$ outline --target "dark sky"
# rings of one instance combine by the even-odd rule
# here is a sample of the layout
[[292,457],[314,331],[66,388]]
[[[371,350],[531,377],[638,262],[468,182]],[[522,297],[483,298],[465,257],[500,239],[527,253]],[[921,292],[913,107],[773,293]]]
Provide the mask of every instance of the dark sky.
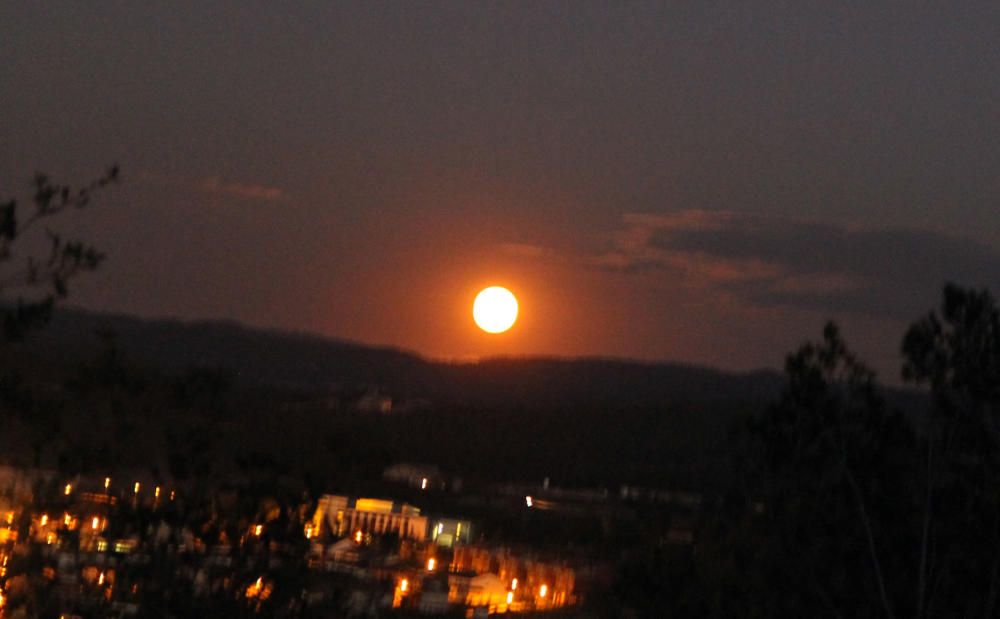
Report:
[[[1000,290],[1000,1],[696,2],[361,2],[351,3],[201,2],[12,2],[0,4],[0,194],[25,196],[30,175],[39,168],[65,181],[84,181],[117,160],[125,177],[85,220],[66,221],[110,254],[106,268],[73,290],[76,305],[159,317],[222,318],[402,347],[441,357],[531,353],[604,355],[687,361],[736,368],[779,366],[785,353],[836,317],[852,343],[891,380],[898,372],[898,343],[906,324],[935,305],[944,279]],[[495,282],[509,286],[522,300],[522,320],[508,335],[487,337],[473,327],[469,308],[476,289]]]

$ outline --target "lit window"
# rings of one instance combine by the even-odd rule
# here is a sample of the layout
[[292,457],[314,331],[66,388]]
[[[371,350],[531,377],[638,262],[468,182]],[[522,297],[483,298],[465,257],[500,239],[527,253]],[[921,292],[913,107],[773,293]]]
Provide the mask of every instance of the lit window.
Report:
[[544,584],[540,586],[539,591],[539,597],[544,598],[545,598],[548,592],[548,586]]
[[436,566],[436,559],[434,558],[429,558],[427,562],[427,571],[431,572],[435,570]]
[[114,549],[116,553],[126,553],[131,552],[132,548],[131,542],[127,541],[119,541],[115,543]]

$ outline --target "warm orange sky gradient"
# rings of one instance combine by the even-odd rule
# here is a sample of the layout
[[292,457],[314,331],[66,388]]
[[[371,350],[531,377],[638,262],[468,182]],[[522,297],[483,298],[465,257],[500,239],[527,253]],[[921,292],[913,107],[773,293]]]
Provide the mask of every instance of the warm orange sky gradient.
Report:
[[[117,161],[123,182],[64,230],[91,240],[109,256],[106,264],[72,291],[71,301],[85,308],[191,320],[224,319],[408,349],[441,359],[501,355],[592,355],[689,362],[738,369],[781,366],[786,353],[837,318],[849,343],[890,379],[898,375],[898,342],[908,322],[935,306],[944,280],[1000,290],[1000,117],[994,111],[1000,92],[999,3],[906,6],[886,4],[696,2],[428,3],[377,2],[294,4],[227,0],[184,6],[97,2],[82,3],[0,3],[0,146],[0,198],[25,196],[32,173],[43,169],[59,182],[83,183]],[[491,283],[510,287],[522,305],[512,331],[493,337],[474,327],[470,309],[475,292]]]

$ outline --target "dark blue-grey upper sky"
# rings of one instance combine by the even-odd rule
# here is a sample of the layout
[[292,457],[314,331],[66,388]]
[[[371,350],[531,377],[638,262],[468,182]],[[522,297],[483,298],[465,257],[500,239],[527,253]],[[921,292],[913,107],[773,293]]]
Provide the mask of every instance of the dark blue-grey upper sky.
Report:
[[[107,267],[75,289],[73,301],[86,307],[181,318],[224,318],[405,347],[446,358],[499,353],[595,354],[690,361],[739,368],[779,365],[784,354],[832,317],[843,323],[848,338],[884,373],[895,375],[899,339],[907,322],[934,306],[944,279],[1000,290],[1000,2],[749,2],[700,0],[696,2],[427,2],[285,3],[33,2],[0,4],[0,194],[25,197],[31,173],[41,168],[66,181],[86,181],[113,160],[123,165],[123,180],[86,219],[65,222],[109,253]],[[505,283],[522,298],[519,327],[502,337],[480,335],[470,323],[471,294],[486,283]]]

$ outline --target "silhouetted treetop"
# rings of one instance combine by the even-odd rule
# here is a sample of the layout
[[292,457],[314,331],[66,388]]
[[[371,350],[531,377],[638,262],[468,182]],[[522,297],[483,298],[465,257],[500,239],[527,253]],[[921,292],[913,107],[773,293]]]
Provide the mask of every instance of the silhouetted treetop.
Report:
[[14,197],[0,204],[0,299],[4,304],[2,311],[2,337],[5,342],[22,339],[27,330],[40,326],[48,321],[55,303],[68,295],[68,282],[79,273],[96,270],[104,258],[103,254],[85,241],[70,239],[46,227],[45,234],[48,240],[48,252],[17,257],[14,249],[39,222],[45,222],[68,210],[81,209],[90,205],[94,193],[119,179],[119,167],[113,164],[103,175],[84,186],[76,188],[56,183],[43,173],[36,173],[32,182],[33,195],[28,205],[23,205]]

